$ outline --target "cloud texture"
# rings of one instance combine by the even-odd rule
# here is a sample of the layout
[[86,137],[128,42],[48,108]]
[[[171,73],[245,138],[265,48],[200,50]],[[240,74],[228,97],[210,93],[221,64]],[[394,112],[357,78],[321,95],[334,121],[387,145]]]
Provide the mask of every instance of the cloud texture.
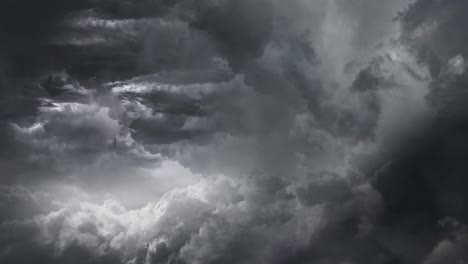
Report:
[[388,1],[380,0],[235,0],[165,0],[7,1],[0,3],[0,107],[0,263],[22,263],[169,264],[184,263],[205,264],[226,263],[411,264],[466,263],[468,197],[465,193],[468,150],[466,142],[467,114],[464,104],[467,69],[466,35],[463,22],[468,6],[463,1],[409,0]]

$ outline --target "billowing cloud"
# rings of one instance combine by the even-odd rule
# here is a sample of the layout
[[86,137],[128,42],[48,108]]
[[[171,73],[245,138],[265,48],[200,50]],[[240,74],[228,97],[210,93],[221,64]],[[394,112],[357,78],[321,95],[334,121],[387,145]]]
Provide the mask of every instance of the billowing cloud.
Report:
[[[0,5],[0,36],[6,40],[0,47],[0,172],[0,263],[117,263],[134,264],[179,263],[456,263],[466,261],[467,198],[466,193],[466,111],[464,105],[467,73],[463,16],[468,6],[460,1],[344,1],[209,0],[197,1],[124,0],[48,1],[41,3],[7,1]],[[39,13],[43,4],[51,7]]]

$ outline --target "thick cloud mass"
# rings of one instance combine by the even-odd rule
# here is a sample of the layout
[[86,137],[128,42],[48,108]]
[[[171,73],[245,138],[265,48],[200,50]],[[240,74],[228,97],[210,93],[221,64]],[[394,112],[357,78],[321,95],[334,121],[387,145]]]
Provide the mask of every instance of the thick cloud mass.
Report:
[[199,0],[152,0],[20,1],[4,0],[0,7],[0,264],[88,264],[205,264],[228,263],[405,264],[468,263],[468,196],[466,192],[468,112],[465,106],[468,59],[465,16],[468,6],[463,0],[444,1],[428,0]]

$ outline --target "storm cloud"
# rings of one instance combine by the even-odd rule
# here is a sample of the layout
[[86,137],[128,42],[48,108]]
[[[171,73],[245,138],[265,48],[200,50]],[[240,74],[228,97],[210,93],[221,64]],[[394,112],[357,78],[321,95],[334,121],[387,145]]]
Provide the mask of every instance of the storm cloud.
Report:
[[466,138],[468,116],[466,108],[467,58],[464,19],[468,6],[464,1],[304,0],[285,1],[273,0],[165,0],[7,1],[0,2],[0,263],[52,263],[141,264],[172,263],[317,263],[321,264],[464,263],[468,260],[467,250],[468,201],[466,180],[468,149]]

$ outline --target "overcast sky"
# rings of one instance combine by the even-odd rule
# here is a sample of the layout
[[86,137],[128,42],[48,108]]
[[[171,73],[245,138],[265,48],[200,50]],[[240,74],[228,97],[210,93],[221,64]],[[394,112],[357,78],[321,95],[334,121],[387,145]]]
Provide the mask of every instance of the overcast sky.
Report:
[[468,92],[468,19],[468,1],[464,0],[37,0],[1,0],[0,5],[0,264],[245,264],[468,264]]

